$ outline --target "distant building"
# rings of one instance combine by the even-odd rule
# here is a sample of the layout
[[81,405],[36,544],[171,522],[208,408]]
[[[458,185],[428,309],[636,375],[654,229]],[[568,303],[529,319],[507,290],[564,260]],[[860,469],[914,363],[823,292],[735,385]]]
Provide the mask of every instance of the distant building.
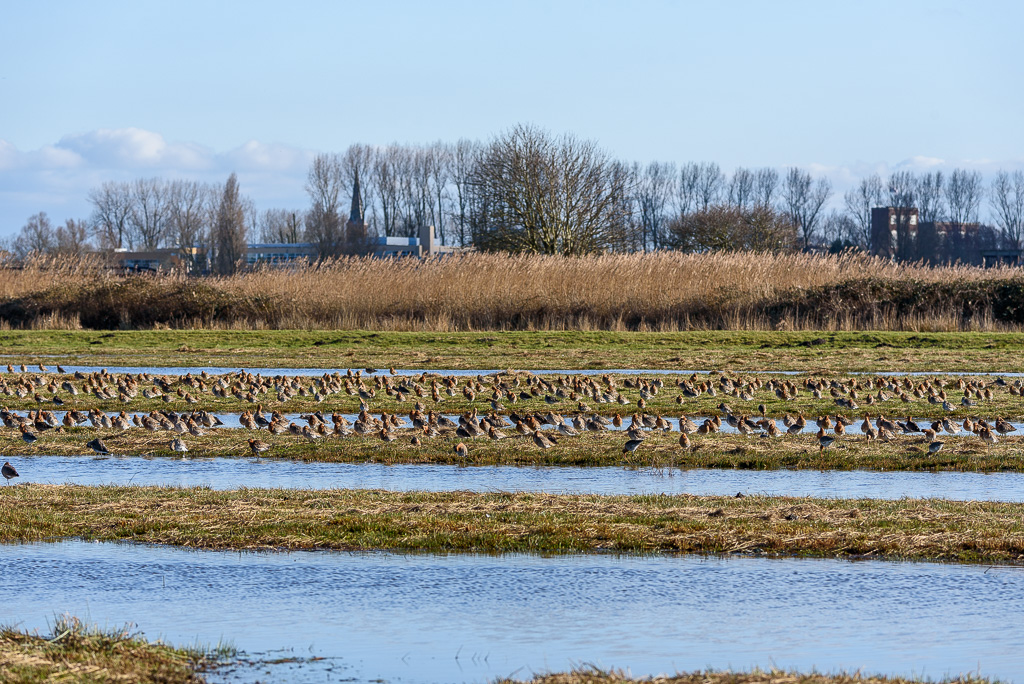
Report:
[[968,223],[920,221],[918,209],[909,207],[882,207],[872,209],[870,253],[901,261],[922,261],[935,264],[956,262],[979,265],[989,265],[998,261],[1004,263],[1016,258],[1001,248],[1001,237],[993,228],[977,223]]

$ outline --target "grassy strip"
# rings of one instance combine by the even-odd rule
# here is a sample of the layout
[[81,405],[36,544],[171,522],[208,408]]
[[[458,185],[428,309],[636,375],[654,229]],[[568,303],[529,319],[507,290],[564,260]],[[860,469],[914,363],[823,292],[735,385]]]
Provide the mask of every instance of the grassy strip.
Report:
[[213,549],[388,549],[436,552],[676,552],[709,554],[746,552],[823,557],[880,557],[906,559],[1014,563],[1024,560],[1024,504],[933,500],[850,500],[752,496],[739,498],[681,495],[608,496],[513,493],[424,492],[268,490],[215,491],[201,488],[40,486],[6,487],[0,496],[0,542],[29,542],[71,537],[107,541],[123,540]]
[[[496,442],[485,438],[461,440],[450,435],[422,439],[419,447],[411,444],[412,429],[396,431],[396,440],[387,444],[374,435],[331,436],[311,443],[302,437],[238,429],[220,429],[199,437],[184,436],[189,458],[250,456],[247,440],[256,436],[272,446],[262,457],[318,462],[534,466],[617,466],[691,469],[696,468],[932,471],[1024,472],[1023,437],[1001,437],[998,443],[990,446],[974,436],[946,436],[943,450],[930,454],[927,439],[920,435],[901,435],[890,442],[868,441],[859,436],[843,436],[829,449],[821,451],[814,430],[772,439],[734,434],[691,435],[691,447],[680,448],[678,432],[647,431],[643,444],[632,454],[622,453],[628,437],[624,432],[587,432],[577,437],[562,437],[556,446],[543,450],[529,437],[514,436]],[[18,432],[0,430],[0,459],[10,460],[21,473],[23,483],[32,481],[31,465],[18,462],[19,455],[93,455],[84,443],[100,434],[113,455],[130,456],[183,457],[170,449],[171,432],[150,433],[137,429],[126,432],[75,428],[56,435],[51,431],[30,446],[23,443]],[[460,441],[468,446],[468,457],[460,458],[452,449]]]
[[61,617],[55,622],[50,635],[27,634],[10,627],[0,628],[0,681],[28,683],[57,681],[94,682],[125,681],[146,683],[201,682],[206,681],[199,673],[213,665],[212,654],[198,649],[183,649],[146,641],[140,634],[132,634],[128,628],[107,631],[85,625],[75,617]]
[[527,368],[584,369],[626,368],[754,371],[772,368],[822,373],[907,371],[1024,372],[1024,335],[1016,333],[785,332],[468,332],[453,333],[273,330],[268,331],[164,330],[132,331],[38,331],[0,330],[0,347],[12,362],[97,365],[350,368],[376,367],[474,369]]
[[[585,668],[565,673],[539,674],[529,680],[501,679],[494,684],[520,684],[525,681],[531,684],[637,684],[641,682],[656,684],[919,684],[922,680],[897,677],[875,676],[853,673],[826,674],[815,672],[805,673],[774,670],[764,671],[757,669],[750,672],[702,671],[649,678],[637,678],[618,671],[606,671],[593,668]],[[971,675],[961,675],[954,678],[947,678],[929,684],[986,684],[989,680]]]

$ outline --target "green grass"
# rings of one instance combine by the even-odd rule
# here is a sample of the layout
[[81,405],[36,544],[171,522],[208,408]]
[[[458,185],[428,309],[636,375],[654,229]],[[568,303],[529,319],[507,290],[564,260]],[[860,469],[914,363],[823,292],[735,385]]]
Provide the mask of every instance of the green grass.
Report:
[[747,553],[817,557],[860,557],[1018,564],[1024,557],[1024,504],[903,499],[898,501],[825,499],[750,496],[741,498],[681,495],[600,496],[521,493],[418,492],[400,493],[371,490],[259,490],[215,491],[204,488],[35,486],[5,487],[0,494],[0,541],[9,543],[43,541],[72,537],[102,541],[129,541],[214,549],[306,549],[569,553],[590,552],[672,552],[706,554]]
[[1024,371],[1024,334],[1002,333],[687,332],[675,333],[613,332],[480,332],[444,333],[344,331],[208,331],[152,330],[148,331],[0,331],[0,347],[11,362],[104,365],[355,368],[373,367],[477,369],[523,368],[584,369],[629,368],[755,371],[760,370],[791,370],[838,373],[855,371],[992,372]]
[[63,681],[96,682],[126,681],[145,683],[200,682],[205,681],[200,673],[216,665],[223,658],[234,655],[233,649],[222,647],[215,649],[172,647],[159,642],[150,642],[127,626],[119,629],[104,630],[84,623],[75,617],[63,616],[56,619],[49,635],[29,634],[12,627],[0,627],[0,681],[25,683]]

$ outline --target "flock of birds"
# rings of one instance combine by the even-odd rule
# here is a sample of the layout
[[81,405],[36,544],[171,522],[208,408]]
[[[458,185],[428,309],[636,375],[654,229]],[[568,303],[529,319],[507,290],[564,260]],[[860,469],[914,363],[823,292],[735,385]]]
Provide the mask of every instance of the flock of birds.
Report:
[[[940,435],[974,434],[990,445],[1017,429],[1009,421],[966,418],[961,422],[947,415],[921,427],[908,415],[905,421],[887,419],[881,410],[883,404],[925,402],[941,406],[946,414],[992,400],[1001,386],[1014,396],[1024,396],[1024,382],[920,379],[905,377],[857,377],[841,380],[746,377],[725,374],[685,377],[678,381],[674,403],[681,408],[694,400],[722,397],[715,414],[696,424],[683,413],[675,427],[667,418],[645,411],[667,384],[660,378],[569,375],[553,378],[510,372],[486,376],[457,376],[377,374],[376,370],[327,373],[311,380],[287,376],[264,377],[243,371],[225,375],[187,374],[178,377],[147,373],[111,374],[106,371],[68,373],[58,365],[56,375],[40,364],[40,375],[8,365],[8,377],[0,376],[0,394],[35,401],[37,408],[23,416],[2,407],[0,417],[6,427],[17,429],[26,443],[35,443],[43,432],[86,425],[115,431],[138,430],[175,433],[168,445],[173,452],[187,453],[186,436],[200,437],[223,424],[217,416],[198,406],[205,396],[256,404],[238,417],[243,427],[276,435],[292,434],[312,442],[327,437],[361,434],[392,443],[400,430],[409,429],[412,446],[439,435],[459,440],[452,449],[461,459],[469,456],[466,441],[484,437],[496,441],[512,437],[528,439],[541,449],[551,449],[562,439],[616,427],[626,431],[622,454],[637,452],[649,431],[679,429],[681,448],[695,448],[689,436],[720,432],[723,421],[744,435],[771,438],[802,433],[810,424],[802,411],[785,412],[781,429],[763,402],[753,410],[752,403],[768,392],[785,405],[803,398],[831,402],[847,413],[871,406],[859,427],[864,439],[890,441],[900,434],[919,434],[927,439],[931,454],[944,448]],[[350,396],[359,400],[359,414],[353,423],[337,411],[328,416],[320,409],[303,415],[305,426],[288,420],[280,410],[265,411],[262,404],[277,400],[281,405],[297,397],[320,404],[334,395]],[[96,408],[81,411],[72,406],[83,396],[93,396],[101,403],[129,404],[139,398],[167,403],[184,402],[192,408],[182,413],[169,409],[111,415]],[[817,447],[822,451],[833,446],[856,421],[842,413],[817,416]],[[382,399],[382,393],[397,405],[412,403],[407,416],[386,412],[373,416],[369,405]],[[438,410],[442,403],[460,396],[473,407],[453,420]],[[273,447],[269,442],[253,437],[247,441],[251,454],[260,455]],[[101,437],[95,437],[84,445],[97,454],[111,453]],[[549,410],[517,410],[516,404],[533,401],[549,405]],[[735,411],[724,399],[749,405],[747,411]],[[2,471],[8,481],[18,474],[8,462]],[[65,408],[62,420],[43,405]],[[612,405],[605,414],[591,408],[591,404]],[[635,392],[636,399],[626,398],[625,391]],[[480,415],[477,406],[490,407]]]

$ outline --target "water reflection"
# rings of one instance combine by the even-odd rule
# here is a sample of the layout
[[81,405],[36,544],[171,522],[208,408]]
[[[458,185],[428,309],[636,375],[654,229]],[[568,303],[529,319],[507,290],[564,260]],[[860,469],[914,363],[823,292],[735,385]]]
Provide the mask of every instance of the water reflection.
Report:
[[192,458],[187,461],[172,458],[23,456],[10,458],[21,475],[17,483],[108,485],[209,486],[216,489],[261,488],[330,489],[351,488],[399,491],[530,491],[556,493],[633,494],[666,493],[672,494],[733,495],[737,493],[840,498],[940,498],[963,500],[1024,501],[1024,473],[914,472],[695,469],[689,470],[626,469],[615,467],[520,467],[500,466],[462,467],[443,465],[396,465],[337,463],[307,463],[298,461],[245,458]]
[[[455,556],[339,553],[249,554],[187,551],[158,547],[70,542],[0,547],[0,621],[40,629],[55,611],[68,611],[104,625],[134,621],[147,635],[175,642],[216,642],[224,636],[244,651],[330,658],[326,661],[258,674],[262,681],[323,681],[328,678],[414,682],[483,682],[504,675],[566,669],[579,662],[627,668],[636,676],[695,669],[768,667],[875,672],[932,678],[971,670],[1010,681],[1024,681],[1024,629],[1017,618],[1024,610],[1024,574],[1017,568],[900,563],[748,558],[577,556]],[[250,682],[254,673],[235,673]]]

